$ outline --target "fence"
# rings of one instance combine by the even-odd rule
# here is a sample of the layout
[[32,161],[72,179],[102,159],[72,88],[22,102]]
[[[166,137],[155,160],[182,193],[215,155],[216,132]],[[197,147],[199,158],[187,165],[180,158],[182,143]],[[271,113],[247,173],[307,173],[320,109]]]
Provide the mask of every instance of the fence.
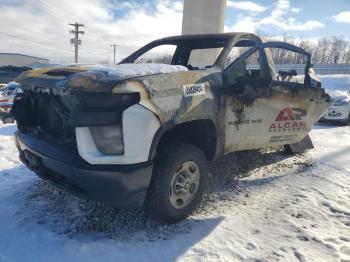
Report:
[[[324,75],[345,74],[349,74],[350,76],[350,64],[315,64],[313,67],[314,71],[315,69],[316,74]],[[283,70],[289,70],[293,69],[297,71],[298,75],[300,75],[304,74],[305,65],[301,64],[288,64],[284,65],[276,65],[276,71]]]

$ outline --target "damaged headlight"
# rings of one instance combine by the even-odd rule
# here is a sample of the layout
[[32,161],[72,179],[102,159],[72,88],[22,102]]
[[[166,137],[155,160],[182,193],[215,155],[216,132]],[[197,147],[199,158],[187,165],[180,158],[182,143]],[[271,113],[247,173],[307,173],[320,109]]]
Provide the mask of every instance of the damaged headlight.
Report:
[[90,127],[90,130],[96,146],[99,151],[103,154],[108,155],[120,155],[124,154],[124,149],[122,129],[120,125],[112,125],[110,126],[96,126]]

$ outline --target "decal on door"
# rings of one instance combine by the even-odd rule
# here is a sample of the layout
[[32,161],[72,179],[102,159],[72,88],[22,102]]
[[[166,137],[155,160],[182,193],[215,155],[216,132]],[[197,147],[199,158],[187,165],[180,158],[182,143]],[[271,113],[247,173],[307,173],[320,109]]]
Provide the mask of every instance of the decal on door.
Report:
[[301,131],[305,131],[306,129],[306,122],[303,121],[303,118],[307,116],[307,111],[303,109],[299,108],[291,108],[287,107],[280,111],[276,118],[275,122],[271,124],[269,131],[270,132],[282,132]]
[[307,115],[307,111],[303,109],[297,108],[285,108],[279,113],[275,121],[287,121],[300,120]]

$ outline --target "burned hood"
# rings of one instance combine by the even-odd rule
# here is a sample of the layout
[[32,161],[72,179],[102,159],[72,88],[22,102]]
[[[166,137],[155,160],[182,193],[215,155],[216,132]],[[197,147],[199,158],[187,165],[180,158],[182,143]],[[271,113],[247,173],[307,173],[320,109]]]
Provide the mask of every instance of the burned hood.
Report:
[[24,90],[34,90],[46,93],[61,94],[59,95],[67,94],[73,91],[82,92],[109,92],[121,81],[137,77],[162,74],[167,74],[176,72],[189,71],[186,67],[182,66],[161,64],[123,64],[111,66],[95,65],[81,65],[59,66],[43,69],[34,70],[23,73],[15,80],[22,85]]

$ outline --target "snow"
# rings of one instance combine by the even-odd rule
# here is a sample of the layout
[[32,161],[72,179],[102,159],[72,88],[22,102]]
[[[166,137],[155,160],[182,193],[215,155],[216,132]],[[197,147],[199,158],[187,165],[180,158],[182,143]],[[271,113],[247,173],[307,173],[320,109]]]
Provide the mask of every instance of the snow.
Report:
[[348,92],[339,90],[327,90],[327,93],[333,98],[341,99],[345,99],[349,98],[350,94]]
[[338,74],[340,75],[324,75],[320,76],[322,83],[322,87],[324,88],[328,91],[333,90],[350,91],[350,75],[344,75]]
[[157,63],[145,63],[141,64],[123,64],[111,66],[100,66],[92,67],[87,71],[94,72],[105,72],[109,76],[113,76],[122,78],[129,77],[145,75],[171,73],[175,72],[188,71],[186,67],[179,65],[155,64]]
[[340,75],[325,75],[321,76],[322,86],[324,88],[325,88],[327,93],[336,101],[342,100],[346,100],[349,101],[350,99],[350,75],[344,75],[338,74]]
[[279,150],[252,151],[236,153],[225,157],[210,166],[212,175],[208,192],[199,210],[188,219],[175,225],[168,226],[162,225],[143,215],[142,209],[126,212],[120,212],[104,205],[79,199],[42,181],[29,171],[19,162],[12,135],[17,126],[0,124],[0,261],[187,261],[350,261],[350,127],[318,126],[310,133],[316,148],[301,155],[290,156]]

